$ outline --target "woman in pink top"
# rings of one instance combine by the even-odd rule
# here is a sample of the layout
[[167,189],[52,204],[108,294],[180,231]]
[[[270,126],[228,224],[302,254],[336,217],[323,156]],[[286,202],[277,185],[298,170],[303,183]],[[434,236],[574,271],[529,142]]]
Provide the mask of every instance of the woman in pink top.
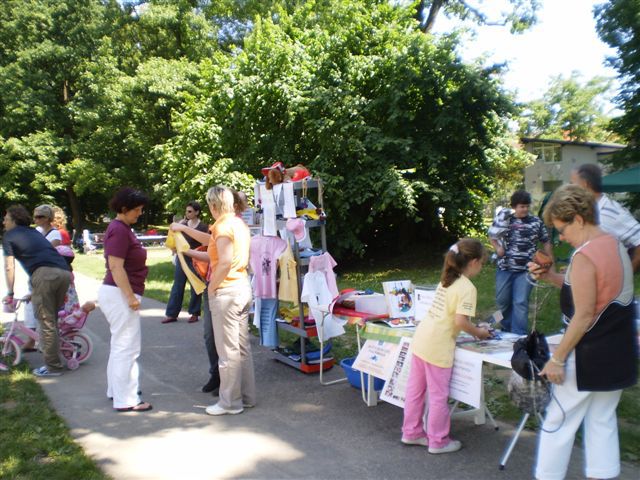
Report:
[[528,264],[531,272],[561,288],[561,309],[568,325],[560,343],[541,372],[553,385],[554,400],[549,404],[540,437],[535,476],[539,479],[561,479],[565,477],[577,429],[582,425],[585,450],[585,477],[602,479],[617,477],[620,472],[619,445],[616,409],[623,389],[637,383],[637,336],[633,303],[633,280],[630,258],[622,245],[613,237],[605,233],[598,227],[595,202],[591,193],[576,185],[567,185],[557,189],[544,211],[545,222],[555,227],[561,238],[576,248],[565,275],[553,271],[543,272],[536,264]]

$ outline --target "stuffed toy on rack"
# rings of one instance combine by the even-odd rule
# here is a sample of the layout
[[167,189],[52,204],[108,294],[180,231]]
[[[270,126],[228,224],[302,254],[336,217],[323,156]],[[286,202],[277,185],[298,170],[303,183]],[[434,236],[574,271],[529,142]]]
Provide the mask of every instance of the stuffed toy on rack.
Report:
[[301,164],[289,168],[285,168],[283,162],[276,162],[270,167],[266,167],[261,170],[262,173],[265,177],[266,188],[270,190],[275,185],[287,182],[293,182],[301,180],[308,177],[311,175],[308,169]]

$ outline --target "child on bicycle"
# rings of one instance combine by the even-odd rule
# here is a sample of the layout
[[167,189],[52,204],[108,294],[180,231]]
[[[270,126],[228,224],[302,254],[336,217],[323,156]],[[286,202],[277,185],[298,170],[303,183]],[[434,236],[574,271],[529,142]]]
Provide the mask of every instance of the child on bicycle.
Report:
[[[70,284],[66,294],[63,307],[58,313],[58,324],[59,328],[77,326],[81,328],[87,315],[96,308],[95,303],[90,301],[85,302],[82,306],[80,306],[74,280],[73,270]],[[75,255],[72,249],[67,246],[60,245],[55,249],[65,258],[71,269],[71,263],[73,262]]]
[[77,303],[73,305],[71,311],[65,311],[63,310],[58,313],[59,323],[59,328],[81,328],[88,314],[96,308],[96,304],[91,301],[87,301],[81,306]]
[[[470,280],[481,271],[486,255],[483,245],[478,240],[465,238],[452,245],[445,256],[444,265],[433,303],[425,318],[419,323],[412,341],[412,354],[409,377],[407,384],[401,442],[405,444],[426,446],[431,454],[453,453],[461,448],[461,442],[450,438],[450,416],[448,404],[449,386],[453,367],[456,338],[461,330],[480,339],[485,339],[491,336],[487,327],[479,327],[472,324],[469,318],[475,315],[477,291]],[[429,404],[426,429],[423,420],[425,409],[425,396],[428,392]]]

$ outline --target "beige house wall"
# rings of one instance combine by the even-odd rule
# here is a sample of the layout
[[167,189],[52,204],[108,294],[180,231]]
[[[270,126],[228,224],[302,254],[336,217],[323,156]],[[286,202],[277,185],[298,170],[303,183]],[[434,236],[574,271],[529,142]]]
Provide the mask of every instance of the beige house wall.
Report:
[[[547,192],[544,188],[546,182],[552,182],[569,183],[571,171],[580,165],[588,163],[595,163],[603,166],[600,160],[608,154],[614,152],[624,147],[616,145],[569,143],[561,144],[553,143],[560,147],[560,162],[546,162],[538,157],[533,164],[524,170],[524,187],[532,196],[535,203],[539,203]],[[524,144],[525,151],[532,153],[534,146],[533,142],[528,142]],[[547,144],[543,139],[539,142]]]

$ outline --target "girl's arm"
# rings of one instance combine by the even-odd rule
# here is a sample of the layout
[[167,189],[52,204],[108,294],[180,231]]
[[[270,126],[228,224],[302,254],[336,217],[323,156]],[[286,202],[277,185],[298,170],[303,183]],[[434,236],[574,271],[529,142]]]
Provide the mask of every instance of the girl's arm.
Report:
[[454,318],[454,322],[456,326],[465,332],[481,340],[483,340],[491,337],[491,333],[489,332],[488,327],[480,327],[473,324],[470,320],[469,316],[460,314],[456,314]]
[[572,264],[570,278],[575,311],[559,345],[550,359],[545,365],[540,374],[546,376],[551,383],[563,384],[565,377],[564,365],[567,358],[592,324],[595,316],[595,308],[597,288],[596,283],[596,267],[585,255],[577,254],[574,258]]

